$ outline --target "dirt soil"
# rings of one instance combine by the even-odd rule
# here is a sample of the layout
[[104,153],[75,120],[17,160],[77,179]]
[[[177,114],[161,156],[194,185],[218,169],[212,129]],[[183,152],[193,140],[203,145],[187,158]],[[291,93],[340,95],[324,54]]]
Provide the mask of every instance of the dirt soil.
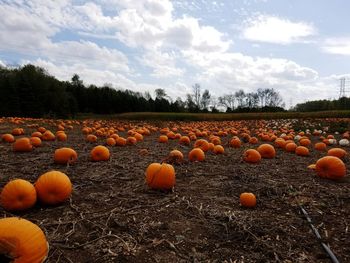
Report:
[[[332,250],[340,262],[350,262],[350,213],[349,160],[345,160],[348,172],[346,178],[339,181],[320,179],[307,166],[326,154],[311,150],[310,157],[301,157],[278,149],[276,158],[262,161],[257,166],[242,162],[242,153],[252,145],[244,144],[239,150],[227,147],[230,136],[222,137],[225,155],[206,154],[206,161],[198,163],[188,163],[187,155],[193,146],[180,146],[176,140],[169,140],[168,144],[157,143],[159,132],[153,133],[135,146],[110,147],[111,159],[106,162],[89,162],[89,152],[95,145],[105,143],[103,138],[96,144],[86,143],[79,126],[72,130],[67,132],[69,138],[67,142],[43,142],[43,146],[29,153],[14,153],[10,144],[0,142],[0,189],[11,179],[22,178],[34,183],[38,176],[50,170],[59,170],[69,175],[74,187],[71,199],[58,207],[47,207],[39,203],[29,211],[15,214],[36,223],[45,231],[50,247],[47,262],[230,262],[331,262],[309,226],[298,205],[302,203],[325,242]],[[150,163],[162,161],[175,147],[185,154],[185,162],[176,166],[176,185],[173,192],[162,192],[150,190],[145,183],[144,171]],[[73,165],[65,166],[54,164],[53,159],[54,150],[66,146],[71,147],[79,153],[78,162]],[[243,192],[254,192],[258,201],[255,209],[245,209],[240,206],[239,195]],[[0,127],[0,134],[10,132],[15,125],[3,122]],[[1,217],[14,215],[0,208]],[[139,149],[147,149],[149,154],[140,156]],[[30,134],[35,129],[26,128],[26,134]],[[126,133],[118,133],[125,137]]]

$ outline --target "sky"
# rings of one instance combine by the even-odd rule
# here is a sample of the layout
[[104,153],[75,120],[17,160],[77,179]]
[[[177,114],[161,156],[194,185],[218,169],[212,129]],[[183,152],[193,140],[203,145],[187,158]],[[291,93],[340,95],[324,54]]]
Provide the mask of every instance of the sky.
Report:
[[155,88],[163,88],[174,101],[178,97],[185,98],[187,93],[192,93],[192,86],[196,83],[216,97],[242,89],[246,92],[253,92],[260,88],[273,88],[280,93],[287,107],[310,100],[321,99],[336,99],[339,95],[340,78],[345,77],[350,78],[350,0],[229,0],[221,1],[195,0],[191,1],[169,0],[98,0],[94,1],[66,0],[0,0],[0,66],[21,66],[29,63],[45,68],[48,73],[61,80],[70,80],[76,72],[86,84],[103,85],[107,83],[118,89],[128,89],[139,92],[150,92],[153,96]]

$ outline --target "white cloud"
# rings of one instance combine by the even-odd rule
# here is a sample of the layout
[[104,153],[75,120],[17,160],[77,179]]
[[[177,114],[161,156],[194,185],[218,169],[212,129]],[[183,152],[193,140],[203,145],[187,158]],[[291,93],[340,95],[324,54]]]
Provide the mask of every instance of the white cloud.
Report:
[[346,55],[350,56],[350,38],[328,38],[330,39],[326,39],[322,48],[323,51],[327,53],[334,54],[342,55]]
[[311,36],[316,34],[316,30],[311,24],[303,22],[294,22],[287,19],[275,16],[263,15],[260,14],[253,18],[248,19],[244,23],[244,27],[242,30],[242,37],[248,40],[280,44],[287,44],[304,41],[305,37]]

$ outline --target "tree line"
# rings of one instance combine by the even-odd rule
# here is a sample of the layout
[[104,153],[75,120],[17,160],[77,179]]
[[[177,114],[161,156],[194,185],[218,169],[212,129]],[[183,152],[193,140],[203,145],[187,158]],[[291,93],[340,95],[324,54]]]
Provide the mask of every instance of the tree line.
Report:
[[301,112],[319,111],[340,110],[349,110],[350,108],[350,98],[348,97],[341,97],[341,98],[333,100],[322,100],[308,101],[304,103],[297,104],[294,108],[293,110]]
[[62,118],[73,117],[78,113],[85,113],[108,114],[127,112],[216,112],[220,111],[233,112],[272,111],[283,111],[284,104],[279,93],[272,89],[259,89],[254,93],[245,93],[243,89],[231,94],[226,94],[217,98],[211,95],[208,89],[202,90],[200,84],[193,84],[191,93],[187,94],[185,101],[179,97],[175,100],[169,97],[164,89],[155,89],[153,98],[149,92],[143,93],[113,88],[109,83],[99,87],[95,85],[86,85],[76,73],[70,81],[61,81],[50,75],[42,68],[29,64],[18,68],[0,67],[0,116],[45,117],[57,117]]

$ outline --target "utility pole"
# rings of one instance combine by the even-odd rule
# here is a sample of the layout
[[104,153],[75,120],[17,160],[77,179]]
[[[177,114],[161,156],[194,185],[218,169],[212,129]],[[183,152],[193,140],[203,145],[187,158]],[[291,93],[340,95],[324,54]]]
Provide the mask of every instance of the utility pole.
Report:
[[344,78],[346,77],[341,77],[343,78],[340,78],[340,87],[339,98],[346,97],[346,93],[350,92],[346,89],[349,87],[349,79]]

